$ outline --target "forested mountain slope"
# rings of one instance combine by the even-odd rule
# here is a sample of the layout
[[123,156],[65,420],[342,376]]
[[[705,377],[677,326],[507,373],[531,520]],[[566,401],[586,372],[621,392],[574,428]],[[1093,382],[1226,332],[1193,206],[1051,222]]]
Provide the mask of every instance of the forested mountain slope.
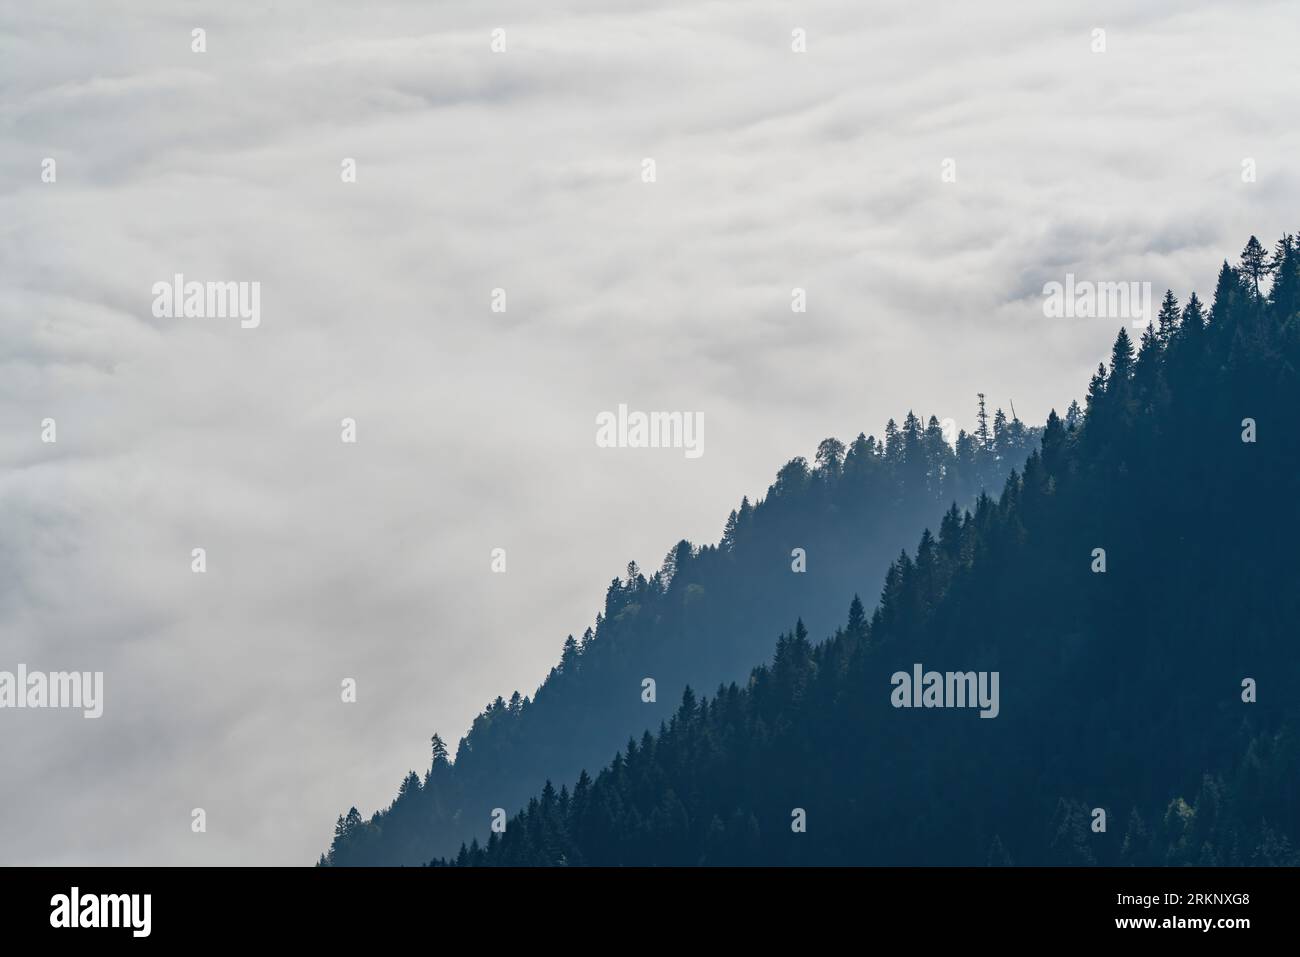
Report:
[[[365,821],[355,808],[339,818],[332,846],[320,863],[333,865],[412,864],[454,852],[463,841],[486,836],[493,809],[516,810],[550,778],[565,780],[608,761],[627,739],[670,718],[684,688],[740,679],[771,654],[772,642],[787,623],[802,615],[814,635],[829,636],[843,607],[857,593],[877,590],[890,561],[953,502],[972,503],[982,488],[999,488],[1013,467],[1020,466],[1041,432],[997,410],[989,422],[981,395],[976,434],[960,433],[950,445],[936,417],[926,422],[909,413],[900,428],[891,419],[881,440],[860,434],[848,447],[834,438],[822,441],[812,465],[798,457],[781,468],[763,500],[753,505],[746,498],[727,520],[720,543],[696,548],[684,540],[670,551],[661,569],[647,577],[634,565],[608,586],[603,613],[580,639],[565,640],[560,660],[533,697],[496,698],[474,721],[451,762],[440,738],[434,738],[431,767],[423,778],[411,771],[391,806]],[[656,701],[644,701],[643,679],[654,678]],[[805,571],[798,571],[794,549],[803,549]]]
[[[814,644],[801,625],[778,641],[772,664],[757,667],[744,685],[725,684],[708,700],[687,692],[660,731],[633,739],[597,776],[555,777],[501,833],[460,851],[463,864],[1006,864],[1297,864],[1300,829],[1300,455],[1300,254],[1288,235],[1270,256],[1252,237],[1237,268],[1223,263],[1210,310],[1194,295],[1181,307],[1171,294],[1137,348],[1122,329],[1109,360],[1091,380],[1083,421],[1050,418],[1038,448],[995,500],[983,496],[967,514],[952,510],[889,568],[878,607],[869,616],[857,602],[834,638]],[[997,693],[986,707],[953,706],[964,684],[946,674],[976,673],[970,687]],[[907,687],[919,669],[922,688]]]

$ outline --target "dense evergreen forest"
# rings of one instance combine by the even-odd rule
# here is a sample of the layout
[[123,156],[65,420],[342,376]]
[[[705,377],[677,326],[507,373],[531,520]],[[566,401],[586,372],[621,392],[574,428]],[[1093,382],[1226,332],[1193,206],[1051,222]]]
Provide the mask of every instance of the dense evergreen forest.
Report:
[[[951,509],[889,568],[874,611],[855,600],[833,637],[814,644],[802,622],[778,640],[771,663],[756,667],[745,684],[722,683],[710,698],[686,690],[657,732],[636,736],[594,777],[557,775],[484,843],[474,840],[451,864],[1300,864],[1300,562],[1300,429],[1300,250],[1287,235],[1270,252],[1252,236],[1236,267],[1223,263],[1211,306],[1166,295],[1157,319],[1135,344],[1124,329],[1089,384],[1085,410],[1050,416],[1038,446],[995,498],[981,495],[969,510]],[[827,454],[814,471],[788,465],[764,504],[779,515],[787,493],[799,504],[770,542],[797,543],[801,523],[836,504],[834,521],[883,507],[882,495],[840,494],[856,468],[887,469],[889,456],[860,441],[843,457]],[[985,721],[974,707],[898,707],[896,675],[925,670],[998,673],[1000,698],[996,717]],[[704,587],[733,596],[718,583],[754,575],[769,552],[757,549],[744,567],[726,557],[760,521],[758,509],[731,522],[722,546],[682,555],[676,569],[719,569]],[[655,580],[613,585],[605,622],[656,594],[658,614],[689,606],[671,566]],[[895,439],[892,495],[925,485],[934,473]],[[541,700],[585,652],[576,644],[539,695]],[[436,793],[453,768],[439,761],[428,782]],[[496,720],[491,709],[468,739]]]
[[[974,434],[959,433],[950,445],[936,416],[926,422],[909,412],[901,427],[890,419],[882,439],[860,434],[849,446],[833,438],[821,442],[812,465],[800,456],[781,468],[765,497],[754,505],[746,497],[727,519],[720,543],[697,548],[681,540],[649,578],[634,563],[608,586],[603,611],[581,638],[565,640],[560,659],[532,698],[518,694],[490,702],[460,742],[453,763],[441,738],[434,736],[430,768],[423,777],[411,771],[390,807],[365,820],[354,807],[338,820],[332,845],[319,863],[334,865],[417,864],[455,852],[460,843],[486,834],[493,809],[518,810],[549,779],[574,779],[583,768],[606,764],[628,738],[671,718],[684,689],[742,679],[756,663],[769,659],[778,632],[801,615],[814,635],[828,636],[851,597],[877,589],[889,564],[924,525],[938,520],[951,502],[973,503],[982,489],[998,489],[1014,467],[1021,466],[1042,432],[996,409],[990,417],[980,395]],[[643,679],[655,679],[655,702],[644,701]],[[803,549],[803,571],[797,572],[794,549]]]

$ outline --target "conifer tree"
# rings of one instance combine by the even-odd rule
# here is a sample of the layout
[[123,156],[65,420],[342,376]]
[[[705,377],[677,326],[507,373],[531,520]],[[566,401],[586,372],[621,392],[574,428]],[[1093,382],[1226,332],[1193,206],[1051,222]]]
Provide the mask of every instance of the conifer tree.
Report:
[[1132,374],[1134,362],[1134,347],[1126,329],[1121,328],[1116,338],[1112,351],[1108,382],[1112,385],[1119,383],[1125,383]]
[[1155,335],[1161,347],[1167,346],[1178,328],[1180,315],[1178,302],[1171,289],[1167,290],[1162,301],[1155,325]]
[[1242,274],[1249,278],[1253,285],[1254,294],[1257,300],[1261,297],[1260,284],[1261,278],[1267,276],[1272,268],[1268,252],[1253,234],[1243,249],[1240,257]]

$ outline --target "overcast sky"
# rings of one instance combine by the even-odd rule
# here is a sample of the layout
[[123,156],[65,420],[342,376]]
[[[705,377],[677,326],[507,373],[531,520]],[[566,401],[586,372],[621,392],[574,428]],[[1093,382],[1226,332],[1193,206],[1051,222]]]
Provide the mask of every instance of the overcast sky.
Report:
[[[976,391],[1033,423],[1081,396],[1119,321],[1043,318],[1041,286],[1066,275],[1210,294],[1216,265],[1255,232],[1268,243],[1300,226],[1298,13],[1292,3],[800,2],[206,2],[0,2],[0,670],[103,670],[104,717],[91,721],[72,711],[0,711],[0,864],[313,863],[349,804],[368,815],[391,799],[404,773],[427,768],[431,732],[455,741],[492,696],[536,689],[568,635],[591,624],[609,580],[632,559],[653,568],[678,538],[714,542],[741,495],[760,496],[782,462],[914,410],[972,426]],[[595,447],[595,416],[616,406],[702,412],[705,454]],[[152,316],[152,287],[173,277],[261,282],[261,324]],[[190,572],[193,547],[207,548],[207,574]],[[807,289],[808,312],[791,313],[791,288]],[[494,547],[507,549],[507,574],[489,570]],[[340,442],[342,418],[357,420],[357,443]],[[340,681],[356,678],[358,702],[341,702]],[[42,419],[57,420],[57,444],[41,442]],[[207,833],[190,832],[194,807],[206,809]],[[791,52],[792,29],[807,30],[807,53]],[[191,52],[193,28],[206,29],[207,53]],[[357,182],[341,182],[343,158],[356,158]],[[41,182],[44,158],[57,160],[57,182]],[[507,312],[489,309],[496,287],[507,290]],[[655,159],[657,182],[642,182],[642,159]],[[1092,53],[1094,27],[1106,30],[1106,53]],[[940,181],[945,157],[956,161],[956,183]],[[1255,159],[1257,182],[1242,182],[1243,159]],[[496,27],[505,29],[506,52],[489,49]]]

